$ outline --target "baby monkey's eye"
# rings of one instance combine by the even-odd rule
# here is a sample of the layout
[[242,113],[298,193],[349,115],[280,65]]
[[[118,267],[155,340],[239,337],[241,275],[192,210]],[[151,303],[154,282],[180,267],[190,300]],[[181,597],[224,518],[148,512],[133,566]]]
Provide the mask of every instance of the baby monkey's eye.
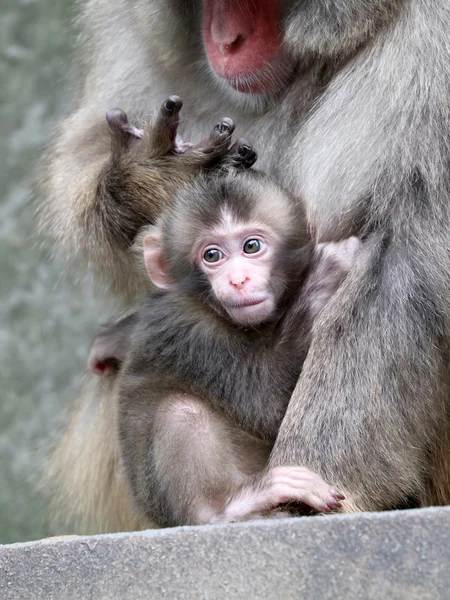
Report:
[[255,239],[250,239],[245,242],[243,250],[244,250],[244,253],[251,254],[259,252],[262,248],[264,244],[261,240]]
[[223,255],[221,251],[217,249],[213,248],[209,249],[204,253],[203,258],[205,262],[212,263],[220,261],[223,257]]

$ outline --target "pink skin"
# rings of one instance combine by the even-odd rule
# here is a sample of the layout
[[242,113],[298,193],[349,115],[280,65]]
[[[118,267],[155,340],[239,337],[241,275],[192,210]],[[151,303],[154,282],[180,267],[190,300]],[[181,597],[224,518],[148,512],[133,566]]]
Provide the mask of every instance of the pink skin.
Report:
[[115,374],[117,370],[118,363],[123,361],[125,357],[121,352],[121,349],[116,346],[113,348],[109,347],[107,343],[99,336],[94,342],[90,350],[88,360],[88,366],[91,371],[97,375],[103,377],[109,377]]
[[[269,285],[273,253],[278,241],[277,235],[269,228],[258,223],[236,223],[228,214],[224,214],[222,224],[218,227],[206,232],[194,247],[192,253],[192,261],[200,267],[208,277],[215,295],[235,323],[242,325],[257,325],[271,316],[276,304],[276,299]],[[144,238],[144,258],[148,274],[153,284],[160,289],[170,289],[173,284],[167,273],[158,230],[156,229]],[[261,245],[261,249],[251,254],[244,251],[244,246],[251,240],[257,240]],[[205,253],[214,249],[221,253],[220,260],[213,263],[207,262],[204,257]]]
[[286,76],[286,58],[283,53],[279,17],[280,0],[213,0],[206,0],[204,15],[204,40],[205,48],[211,67],[219,77],[226,80],[230,86],[242,93],[261,94],[279,89],[280,83]]
[[203,522],[212,523],[224,523],[242,520],[251,517],[263,516],[280,505],[291,502],[299,502],[311,507],[319,512],[329,513],[342,507],[341,500],[346,499],[341,493],[331,487],[318,475],[304,467],[285,466],[270,469],[264,477],[258,479],[255,485],[246,485],[229,499],[224,509],[221,513],[211,516],[206,513]]
[[114,370],[106,361],[98,360],[93,361],[89,359],[88,362],[88,367],[91,371],[97,375],[102,377],[106,377],[111,376],[114,372]]
[[[195,261],[208,277],[214,293],[221,304],[235,323],[243,325],[256,325],[269,318],[275,307],[276,300],[268,284],[270,279],[273,249],[276,242],[274,234],[266,227],[249,224],[241,225],[234,223],[224,223],[222,227],[213,230],[204,237],[195,248]],[[252,254],[245,251],[246,244],[253,240],[260,244],[261,248]],[[212,251],[220,258],[215,262],[208,262],[205,258],[205,254]]]

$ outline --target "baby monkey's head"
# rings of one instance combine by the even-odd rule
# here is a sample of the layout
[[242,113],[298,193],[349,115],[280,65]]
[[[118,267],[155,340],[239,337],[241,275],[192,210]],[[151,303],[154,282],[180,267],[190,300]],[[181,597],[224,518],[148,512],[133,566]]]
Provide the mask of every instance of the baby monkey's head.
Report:
[[154,285],[164,289],[179,288],[181,293],[186,293],[203,305],[208,304],[217,312],[238,325],[257,325],[273,318],[292,286],[298,287],[303,279],[312,254],[312,243],[307,231],[305,212],[301,203],[292,197],[269,177],[253,170],[243,171],[232,170],[226,174],[214,172],[204,174],[182,188],[176,196],[172,205],[156,226],[147,229],[144,239],[145,266]]

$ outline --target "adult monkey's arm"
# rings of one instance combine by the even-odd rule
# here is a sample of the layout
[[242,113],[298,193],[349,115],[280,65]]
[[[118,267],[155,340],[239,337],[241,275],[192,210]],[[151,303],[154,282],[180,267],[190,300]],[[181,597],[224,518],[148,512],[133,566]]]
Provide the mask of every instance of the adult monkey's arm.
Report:
[[[81,264],[83,271],[94,272],[96,281],[102,283],[109,293],[128,304],[139,293],[148,289],[147,277],[142,277],[130,248],[137,230],[158,216],[165,203],[171,199],[174,188],[188,175],[188,170],[172,158],[169,148],[163,149],[164,144],[157,143],[158,149],[137,144],[122,161],[114,159],[111,147],[111,131],[105,118],[106,112],[117,107],[124,110],[131,124],[150,133],[152,122],[161,115],[161,103],[172,94],[185,90],[192,75],[190,69],[184,66],[184,54],[177,60],[176,77],[169,79],[166,74],[168,54],[184,44],[187,35],[185,9],[181,8],[182,18],[173,7],[167,17],[167,6],[163,3],[156,9],[157,2],[117,0],[87,0],[80,3],[80,21],[83,25],[78,44],[80,78],[73,112],[57,127],[42,170],[41,229],[53,239],[58,250],[63,250],[69,261]],[[211,101],[212,110],[202,118],[202,127],[196,121],[192,124],[192,108],[186,111],[189,125],[183,127],[191,142],[198,144],[212,129],[220,115],[218,103]],[[208,99],[196,84],[195,89],[205,103]],[[188,64],[193,61],[186,57]]]
[[[105,117],[110,129],[109,136],[100,130],[96,133],[99,139],[89,140],[93,134],[87,123],[80,127],[79,135],[86,140],[78,140],[79,147],[70,164],[66,162],[67,157],[61,155],[59,160],[50,161],[48,167],[49,199],[42,211],[42,221],[69,250],[87,263],[115,294],[131,297],[148,287],[146,279],[141,277],[132,249],[136,237],[141,228],[150,223],[154,223],[180,186],[194,176],[203,167],[211,167],[228,151],[235,123],[226,118],[219,122],[208,137],[196,146],[176,140],[182,102],[178,96],[171,96],[165,100],[154,118],[144,124],[142,130],[134,126],[122,109],[109,109]],[[60,197],[55,198],[55,190],[65,191],[67,202],[62,204]],[[68,169],[64,177],[60,177],[61,162]],[[60,140],[55,146],[54,153],[57,157]],[[91,159],[86,163],[86,155]]]
[[449,475],[450,471],[448,368],[450,275],[447,266],[450,262],[448,222],[439,221],[433,211],[422,211],[426,196],[415,178],[403,186],[403,197],[395,200],[416,209],[412,218],[390,223],[386,228],[390,234],[369,236],[357,267],[318,319],[313,334],[313,341],[300,379],[291,400],[271,457],[271,464],[302,464],[317,471],[346,495],[343,511],[367,511],[414,505],[443,504],[450,502]]

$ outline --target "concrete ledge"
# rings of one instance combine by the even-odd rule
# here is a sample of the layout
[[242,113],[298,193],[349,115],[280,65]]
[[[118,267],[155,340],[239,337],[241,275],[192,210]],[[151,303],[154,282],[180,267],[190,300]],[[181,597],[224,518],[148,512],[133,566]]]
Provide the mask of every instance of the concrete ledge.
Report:
[[394,599],[425,600],[450,599],[450,507],[395,512],[261,521],[230,525],[182,528],[89,537],[58,538],[0,547],[0,600],[75,600],[205,599],[286,600],[297,598],[312,600],[365,599],[390,600]]

